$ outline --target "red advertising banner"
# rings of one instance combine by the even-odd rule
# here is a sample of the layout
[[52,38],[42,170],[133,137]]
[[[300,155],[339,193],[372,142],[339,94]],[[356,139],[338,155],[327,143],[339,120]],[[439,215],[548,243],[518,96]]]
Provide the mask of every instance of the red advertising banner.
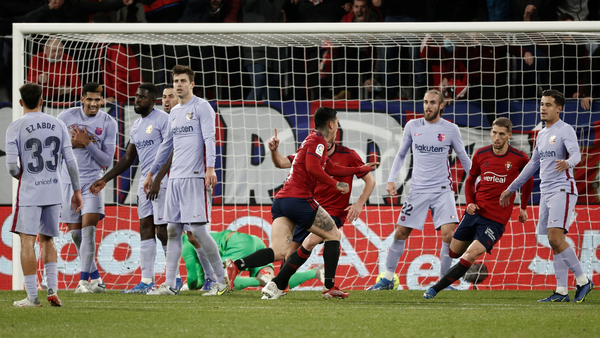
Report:
[[[513,221],[507,226],[506,232],[492,253],[484,255],[480,260],[488,269],[490,277],[477,287],[481,289],[552,289],[555,285],[552,261],[552,253],[545,236],[538,236],[536,229],[538,206],[528,208],[529,220],[524,224]],[[391,243],[395,222],[399,211],[397,207],[382,207],[370,206],[365,208],[359,220],[343,227],[342,250],[336,281],[345,289],[362,289],[374,283],[376,277],[384,268],[387,247]],[[141,273],[139,266],[139,228],[135,207],[106,207],[107,216],[97,230],[97,265],[109,289],[125,289],[138,283]],[[424,231],[413,231],[397,269],[401,289],[423,289],[437,280],[439,271],[439,251],[441,247],[441,237],[434,229],[429,216]],[[600,207],[594,206],[577,206],[574,212],[574,219],[567,236],[579,256],[585,273],[592,277],[595,283],[600,284],[600,223]],[[269,245],[271,221],[270,207],[216,206],[213,210],[212,231],[228,229],[258,235]],[[66,229],[61,229],[64,233],[55,241],[59,255],[59,289],[74,289],[79,278],[79,267],[75,248]],[[2,240],[0,244],[0,290],[12,289],[12,235],[9,231],[12,223],[11,207],[0,207],[0,220],[2,224]],[[322,247],[318,246],[306,266],[322,263]],[[157,273],[164,270],[164,258],[156,260]],[[471,287],[463,281],[458,287],[464,289]],[[512,219],[517,219],[519,210],[515,207]],[[186,276],[183,261],[180,267],[182,276]],[[164,277],[161,273],[156,282],[161,283]],[[574,285],[573,277],[570,273],[569,285]]]

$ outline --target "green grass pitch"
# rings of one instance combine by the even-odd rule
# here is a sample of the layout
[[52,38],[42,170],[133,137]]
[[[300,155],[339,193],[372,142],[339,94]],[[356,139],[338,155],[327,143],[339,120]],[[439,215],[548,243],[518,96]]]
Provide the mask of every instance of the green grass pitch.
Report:
[[293,291],[279,300],[261,300],[259,291],[238,291],[219,297],[202,297],[200,292],[194,291],[181,292],[178,296],[125,295],[113,290],[105,294],[75,295],[71,290],[58,293],[64,304],[63,308],[53,308],[45,300],[45,290],[39,293],[43,308],[14,308],[11,302],[25,298],[25,291],[0,291],[0,337],[147,337],[368,337],[562,337],[600,337],[600,291],[594,290],[582,304],[564,303],[548,304],[535,301],[549,295],[552,291],[443,291],[433,300],[422,300],[423,291],[351,291],[347,300],[323,300],[317,291]]

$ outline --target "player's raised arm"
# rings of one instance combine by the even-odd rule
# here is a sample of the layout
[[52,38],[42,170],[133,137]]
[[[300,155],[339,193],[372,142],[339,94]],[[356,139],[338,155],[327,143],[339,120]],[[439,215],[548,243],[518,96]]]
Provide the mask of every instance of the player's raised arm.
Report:
[[274,132],[274,136],[268,140],[268,145],[271,155],[271,159],[275,167],[282,169],[291,168],[292,164],[288,157],[285,157],[279,153],[278,148],[279,144],[279,140],[277,136],[277,130],[275,127]]

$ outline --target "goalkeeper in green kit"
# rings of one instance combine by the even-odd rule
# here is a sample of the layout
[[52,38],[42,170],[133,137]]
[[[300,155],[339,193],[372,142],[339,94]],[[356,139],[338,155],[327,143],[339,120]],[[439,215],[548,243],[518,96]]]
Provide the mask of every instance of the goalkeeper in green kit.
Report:
[[[229,259],[234,260],[242,258],[260,249],[266,248],[265,244],[259,237],[229,230],[225,230],[220,232],[211,232],[210,234],[214,239],[218,246],[222,260]],[[198,257],[197,249],[190,242],[195,242],[194,238],[188,238],[189,234],[183,236],[183,243],[182,254],[187,270],[187,284],[190,290],[205,289],[210,291],[210,286],[205,284],[215,283],[215,277],[211,267],[207,266],[210,271],[205,271]],[[235,290],[240,290],[249,287],[261,287],[266,285],[274,276],[274,268],[272,263],[265,266],[247,269],[250,277],[245,277],[237,276],[234,281],[235,285]],[[299,285],[311,279],[317,278],[322,280],[324,276],[323,265],[320,265],[315,268],[304,272],[297,272],[290,278],[290,289]]]

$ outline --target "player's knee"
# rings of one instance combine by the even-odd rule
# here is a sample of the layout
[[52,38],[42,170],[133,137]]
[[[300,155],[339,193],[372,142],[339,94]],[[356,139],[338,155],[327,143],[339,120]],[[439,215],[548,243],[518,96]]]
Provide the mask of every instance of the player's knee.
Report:
[[177,238],[180,232],[176,225],[173,224],[169,224],[167,227],[167,234],[168,240],[172,240]]
[[551,248],[555,250],[559,248],[563,242],[564,241],[563,238],[549,236],[548,241],[549,239],[549,244],[551,247]]
[[454,232],[450,233],[446,233],[442,235],[442,241],[446,243],[451,243],[453,236]]
[[404,240],[408,239],[408,238],[411,233],[412,230],[413,229],[402,226],[399,225],[394,235],[394,238],[398,240]]
[[167,228],[166,226],[158,226],[156,230],[156,236],[160,241],[163,246],[168,244],[167,243],[168,239]]
[[323,239],[326,240],[333,240],[340,241],[341,237],[341,233],[337,227],[335,227],[330,231],[326,232]]

